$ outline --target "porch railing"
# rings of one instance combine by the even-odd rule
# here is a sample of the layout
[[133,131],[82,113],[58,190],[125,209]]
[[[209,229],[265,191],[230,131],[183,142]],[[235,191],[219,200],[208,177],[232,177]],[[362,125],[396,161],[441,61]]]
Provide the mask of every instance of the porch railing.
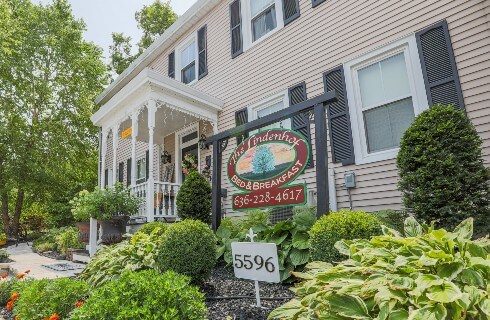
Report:
[[153,188],[149,188],[150,181],[148,181],[131,188],[131,192],[136,196],[142,200],[138,211],[137,216],[143,216],[148,218],[148,221],[152,221],[162,219],[169,218],[177,216],[176,198],[181,184],[165,182],[153,182]]

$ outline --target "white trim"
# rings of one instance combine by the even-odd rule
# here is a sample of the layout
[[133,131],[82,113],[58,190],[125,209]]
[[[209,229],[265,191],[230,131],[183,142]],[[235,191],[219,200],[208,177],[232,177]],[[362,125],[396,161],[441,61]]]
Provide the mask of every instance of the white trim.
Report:
[[349,101],[349,109],[352,127],[352,132],[356,162],[357,165],[392,159],[396,158],[399,148],[370,153],[368,153],[361,105],[359,89],[357,81],[357,71],[363,67],[374,63],[401,52],[404,53],[415,116],[428,108],[428,104],[420,62],[415,37],[416,36],[412,35],[408,37],[394,42],[348,62],[344,64],[344,70],[348,101]]
[[182,82],[182,70],[184,66],[181,65],[181,55],[183,49],[187,48],[193,41],[195,44],[195,57],[194,61],[195,75],[195,79],[191,82],[185,85],[192,85],[198,82],[198,63],[199,65],[198,58],[199,54],[198,49],[198,43],[197,32],[198,31],[194,32],[183,41],[175,47],[175,78],[177,81]]
[[[182,156],[181,158],[182,149],[187,147],[198,143],[200,136],[199,120],[175,132],[175,180],[177,184],[182,184]],[[182,143],[182,138],[187,135],[192,133],[197,131],[197,138],[185,143]],[[198,154],[197,158],[198,162],[198,169],[200,172],[201,152],[199,145],[198,147]]]
[[[275,104],[282,101],[283,103],[283,109],[289,108],[289,101],[288,90],[284,90],[280,92],[270,95],[251,105],[247,107],[247,109],[249,116],[249,121],[257,120],[257,112],[266,108],[270,107]],[[289,119],[285,119],[279,123],[284,124],[284,128],[291,129],[291,123]],[[254,131],[249,134],[251,134],[258,131]]]
[[244,52],[268,38],[275,33],[284,27],[284,16],[283,11],[282,0],[275,0],[274,2],[276,14],[276,28],[270,31],[257,40],[253,41],[252,20],[250,4],[250,0],[241,0],[242,31],[243,41],[243,50]]

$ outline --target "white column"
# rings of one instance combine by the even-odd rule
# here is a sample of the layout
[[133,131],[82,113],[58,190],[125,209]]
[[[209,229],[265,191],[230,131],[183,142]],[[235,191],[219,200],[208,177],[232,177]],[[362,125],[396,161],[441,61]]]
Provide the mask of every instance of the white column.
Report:
[[105,175],[106,163],[107,143],[107,133],[109,133],[105,130],[103,130],[102,133],[102,138],[101,149],[102,147],[101,154],[101,177],[100,182],[101,180],[101,186],[99,186],[103,189],[105,185]]
[[137,162],[136,155],[136,144],[138,133],[138,113],[136,110],[131,116],[132,123],[131,146],[131,186],[134,187],[136,186],[137,173],[136,171],[137,165],[136,167]]
[[117,152],[119,137],[119,124],[116,124],[113,128],[112,130],[113,134],[113,170],[112,174],[113,174],[112,180],[114,185],[118,181],[117,170],[118,163],[117,162]]
[[154,221],[154,200],[155,196],[154,191],[154,162],[153,164],[154,156],[154,135],[155,123],[156,103],[155,99],[148,102],[148,118],[149,150],[149,175],[147,183],[147,218],[149,222]]
[[[90,218],[90,223],[89,240],[88,249],[90,257],[94,256],[97,250],[97,246],[98,226],[97,220],[93,218]],[[105,182],[105,166],[107,147],[107,130],[103,129],[101,137],[101,158],[100,175],[101,173],[100,182],[100,188],[104,188]]]

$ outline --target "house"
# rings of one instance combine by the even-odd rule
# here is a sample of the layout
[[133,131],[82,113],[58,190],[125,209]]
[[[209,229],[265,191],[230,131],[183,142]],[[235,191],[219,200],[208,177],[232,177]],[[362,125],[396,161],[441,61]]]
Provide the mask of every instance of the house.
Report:
[[[402,200],[396,184],[398,178],[395,159],[401,136],[417,114],[436,103],[451,103],[465,111],[484,141],[484,159],[487,166],[490,162],[490,2],[485,0],[340,1],[334,0],[199,0],[182,16],[111,84],[97,99],[100,108],[91,119],[100,129],[99,183],[104,186],[120,181],[131,187],[134,193],[146,200],[139,213],[148,221],[176,217],[175,196],[184,178],[181,168],[182,157],[189,153],[197,155],[200,170],[210,169],[212,151],[201,146],[207,137],[283,109],[329,90],[336,90],[339,100],[327,107],[328,129],[324,134],[328,139],[330,200],[331,209],[351,207],[368,211],[402,208]],[[297,130],[313,141],[314,130],[308,118],[297,116],[275,126]],[[308,185],[308,204],[316,204],[315,162],[311,161],[310,165],[298,180]],[[224,215],[241,215],[231,209],[231,196],[236,190],[224,177],[222,202]],[[238,140],[230,139],[222,159],[228,159]],[[353,188],[345,188],[345,178],[355,183]]]

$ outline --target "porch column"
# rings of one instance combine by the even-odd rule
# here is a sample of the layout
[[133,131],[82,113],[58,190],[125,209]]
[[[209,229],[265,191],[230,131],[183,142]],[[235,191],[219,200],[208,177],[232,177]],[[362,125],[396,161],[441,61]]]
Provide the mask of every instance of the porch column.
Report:
[[117,152],[119,137],[118,138],[119,132],[119,124],[116,124],[113,128],[112,130],[113,134],[113,170],[112,175],[113,175],[112,179],[114,186],[118,180],[117,169],[118,164],[117,161]]
[[137,169],[136,163],[137,159],[136,158],[136,139],[138,135],[138,113],[136,110],[131,116],[132,123],[131,144],[131,186],[134,187],[136,186],[136,182],[137,176],[136,167]]
[[148,222],[154,221],[154,200],[155,196],[154,191],[154,162],[153,164],[154,156],[154,133],[155,123],[156,103],[155,99],[148,102],[148,114],[149,146],[149,162],[148,166],[149,170],[149,176],[147,182],[147,218]]
[[[101,141],[100,145],[101,151],[100,176],[101,174],[100,181],[100,188],[104,188],[105,182],[105,166],[107,146],[107,135],[108,131],[103,129],[101,136]],[[88,249],[90,257],[94,256],[97,250],[97,242],[98,224],[96,219],[90,218],[89,244],[86,249]]]
[[106,161],[107,145],[107,141],[108,131],[103,129],[102,134],[101,153],[101,180],[100,178],[101,183],[100,188],[105,188],[105,182],[106,184],[105,177]]

